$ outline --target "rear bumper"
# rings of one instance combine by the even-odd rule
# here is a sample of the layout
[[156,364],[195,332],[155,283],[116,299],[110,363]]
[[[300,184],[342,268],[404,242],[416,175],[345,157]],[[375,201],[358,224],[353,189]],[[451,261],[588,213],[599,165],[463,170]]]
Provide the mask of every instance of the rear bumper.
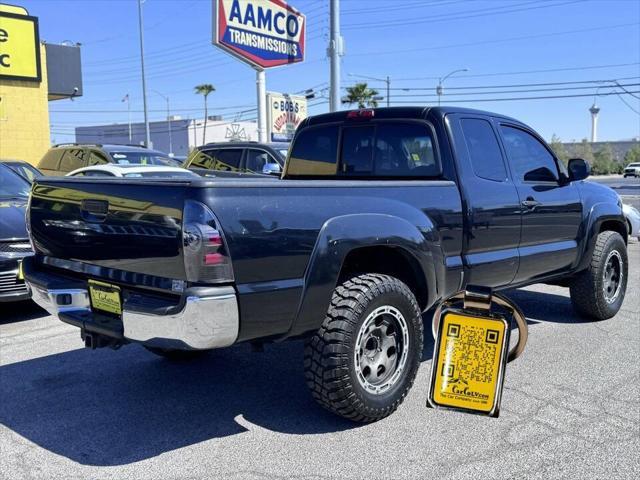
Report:
[[94,312],[91,307],[86,282],[46,272],[30,270],[30,265],[25,265],[25,277],[32,294],[33,301],[59,319],[82,329],[83,335],[87,333],[103,335],[125,343],[133,342],[165,348],[190,349],[210,349],[230,346],[237,340],[239,328],[239,312],[234,287],[199,287],[187,289],[177,305],[158,305],[153,296],[139,293],[124,298],[121,318]]

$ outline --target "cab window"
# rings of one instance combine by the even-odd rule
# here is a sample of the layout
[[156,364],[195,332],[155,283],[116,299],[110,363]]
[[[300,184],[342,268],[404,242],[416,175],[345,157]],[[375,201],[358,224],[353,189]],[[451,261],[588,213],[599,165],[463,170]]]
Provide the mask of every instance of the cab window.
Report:
[[278,164],[278,162],[268,153],[266,151],[253,149],[248,149],[247,151],[245,163],[245,169],[250,172],[257,173],[262,173],[265,166],[269,164]]
[[514,173],[516,181],[532,183],[545,182],[559,182],[559,177],[558,168],[553,156],[549,151],[539,140],[529,133],[521,129],[505,125],[501,125],[501,131],[508,159],[514,169]]

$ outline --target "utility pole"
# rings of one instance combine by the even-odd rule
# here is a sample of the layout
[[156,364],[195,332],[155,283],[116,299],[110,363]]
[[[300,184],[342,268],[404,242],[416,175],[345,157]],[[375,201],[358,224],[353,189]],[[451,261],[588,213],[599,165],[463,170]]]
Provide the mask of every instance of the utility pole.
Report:
[[142,0],[138,0],[139,27],[140,45],[141,72],[142,84],[143,103],[146,141],[145,142],[146,147],[151,148],[152,146],[150,136],[150,130],[149,126],[147,105],[146,84],[144,61],[144,44],[143,25]]
[[339,0],[330,0],[330,39],[327,53],[330,59],[330,111],[334,112],[339,110],[340,102],[340,58],[343,54],[343,42],[340,33],[340,19]]

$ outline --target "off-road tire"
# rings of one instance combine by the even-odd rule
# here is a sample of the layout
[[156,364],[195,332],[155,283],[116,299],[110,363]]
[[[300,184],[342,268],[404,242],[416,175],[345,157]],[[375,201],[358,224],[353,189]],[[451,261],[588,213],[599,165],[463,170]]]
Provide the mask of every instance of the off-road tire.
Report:
[[[598,234],[589,267],[573,278],[570,285],[570,294],[573,307],[580,315],[596,320],[603,320],[613,317],[619,310],[624,300],[628,276],[628,260],[625,242],[620,234],[614,231],[605,231]],[[604,272],[609,255],[614,250],[618,252],[622,262],[621,290],[614,302],[608,303],[605,298],[604,289]]]
[[144,345],[145,349],[154,354],[162,357],[172,361],[186,361],[195,359],[200,358],[208,354],[210,350],[185,350],[165,348],[155,347],[148,346]]
[[[350,279],[335,288],[325,320],[320,328],[305,344],[304,365],[306,382],[315,400],[322,406],[332,412],[353,421],[366,423],[379,420],[393,413],[402,402],[413,384],[421,360],[423,344],[423,327],[420,309],[413,293],[404,283],[393,277],[380,274],[363,274]],[[370,313],[376,309],[387,305],[396,308],[405,319],[408,335],[406,363],[394,383],[383,393],[374,394],[366,390],[359,381],[354,357],[358,332]]]

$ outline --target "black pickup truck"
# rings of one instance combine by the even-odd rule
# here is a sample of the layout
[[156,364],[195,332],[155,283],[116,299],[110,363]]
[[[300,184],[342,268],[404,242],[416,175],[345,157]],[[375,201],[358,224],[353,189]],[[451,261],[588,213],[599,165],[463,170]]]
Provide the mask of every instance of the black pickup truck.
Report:
[[44,178],[35,180],[28,210],[30,234],[36,255],[24,262],[23,270],[36,302],[68,323],[79,327],[86,346],[93,348],[138,343],[166,357],[188,356],[241,342],[260,344],[292,338],[306,338],[304,364],[307,383],[318,402],[335,413],[357,421],[374,421],[394,412],[411,387],[422,355],[423,329],[421,315],[441,299],[471,284],[503,289],[543,282],[568,285],[575,310],[584,316],[603,320],[616,314],[623,302],[628,274],[627,229],[618,196],[606,187],[583,181],[589,174],[587,163],[576,158],[565,169],[539,135],[519,121],[496,114],[464,109],[411,107],[340,112],[307,118],[299,127],[281,178],[140,179]]

